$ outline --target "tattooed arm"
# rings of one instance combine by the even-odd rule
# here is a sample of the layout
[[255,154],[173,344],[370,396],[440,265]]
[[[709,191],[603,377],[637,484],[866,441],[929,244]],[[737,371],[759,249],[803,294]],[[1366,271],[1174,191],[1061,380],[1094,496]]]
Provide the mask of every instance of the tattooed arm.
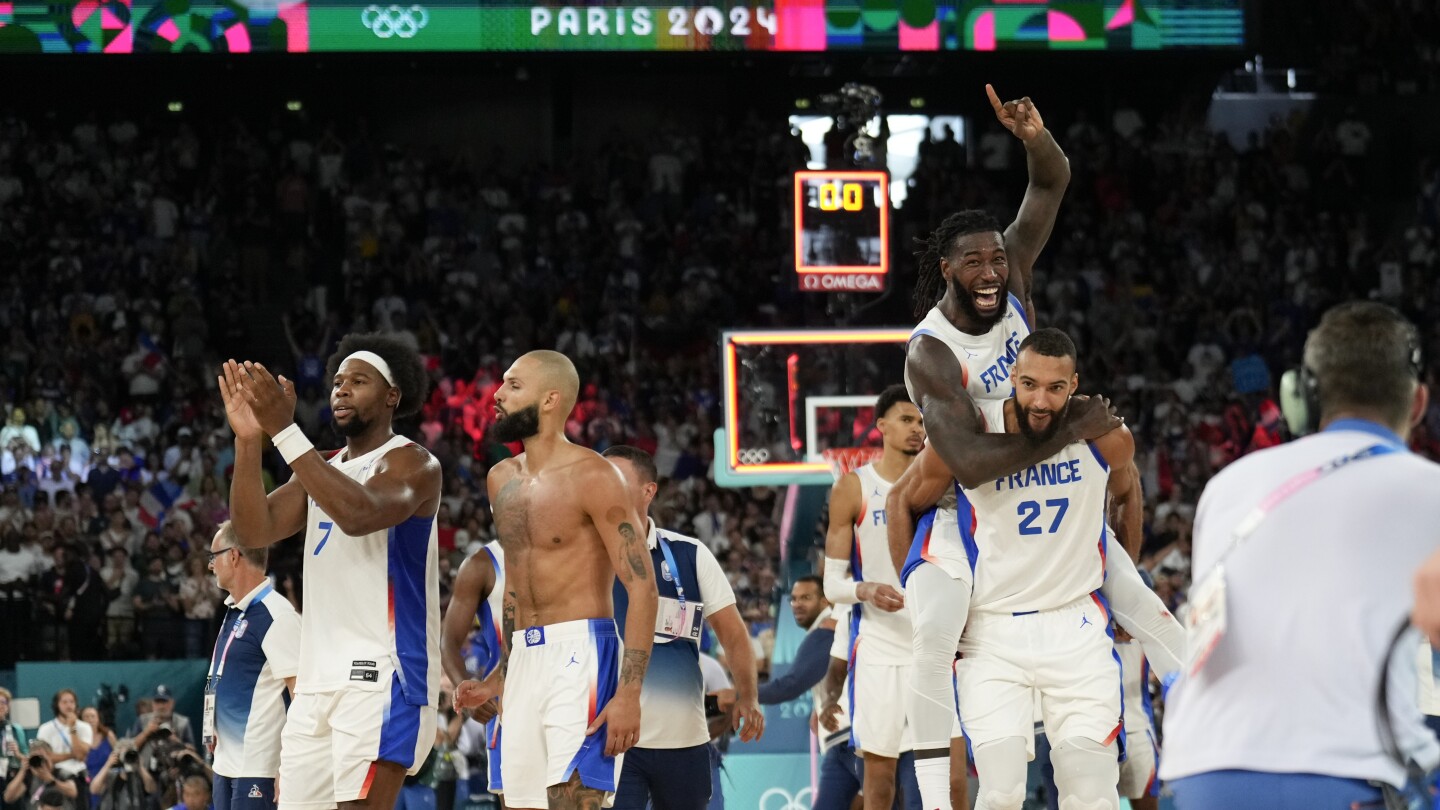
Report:
[[607,757],[622,753],[638,741],[640,726],[639,696],[652,645],[657,611],[657,591],[651,558],[646,539],[646,525],[636,513],[621,473],[607,461],[598,457],[582,474],[578,492],[583,493],[583,507],[611,557],[614,574],[627,591],[628,607],[625,623],[624,653],[616,695],[588,729],[587,735],[608,723]]

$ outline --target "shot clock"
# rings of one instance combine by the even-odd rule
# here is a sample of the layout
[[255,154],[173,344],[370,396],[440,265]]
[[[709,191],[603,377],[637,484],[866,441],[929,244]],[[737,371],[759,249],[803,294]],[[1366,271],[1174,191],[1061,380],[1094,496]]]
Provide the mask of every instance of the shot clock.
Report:
[[882,292],[889,267],[889,199],[888,174],[880,171],[800,171],[794,175],[795,213],[795,267],[801,290],[819,292]]

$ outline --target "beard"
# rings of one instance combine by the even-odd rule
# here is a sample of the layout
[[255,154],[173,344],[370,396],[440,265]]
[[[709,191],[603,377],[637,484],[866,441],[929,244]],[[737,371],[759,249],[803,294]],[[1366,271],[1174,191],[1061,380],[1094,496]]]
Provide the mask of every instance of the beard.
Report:
[[1017,422],[1022,433],[1034,443],[1043,443],[1055,435],[1068,410],[1069,404],[1068,400],[1063,408],[1050,414],[1050,420],[1048,426],[1042,431],[1037,431],[1030,423],[1029,417],[1031,412],[1021,404],[1017,397],[1015,404],[1017,415]]
[[970,291],[959,286],[953,279],[949,284],[950,291],[964,315],[980,329],[976,334],[987,332],[1007,314],[1009,306],[1009,299],[1008,292],[1003,284],[998,294],[999,298],[999,305],[993,314],[987,315],[980,313],[975,304],[973,296]]
[[524,440],[538,434],[540,428],[539,419],[538,404],[533,404],[512,413],[508,413],[493,424],[490,429],[489,436],[499,443],[506,444]]
[[352,410],[351,418],[343,424],[337,422],[333,423],[337,433],[343,437],[347,438],[351,438],[362,435],[371,427],[373,420],[365,420],[361,418]]

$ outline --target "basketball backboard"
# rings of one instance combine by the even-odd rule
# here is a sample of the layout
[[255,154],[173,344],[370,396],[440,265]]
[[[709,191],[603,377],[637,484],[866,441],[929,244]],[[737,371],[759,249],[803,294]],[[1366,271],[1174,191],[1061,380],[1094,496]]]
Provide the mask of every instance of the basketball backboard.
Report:
[[715,433],[715,479],[720,485],[734,487],[795,484],[831,484],[831,467],[822,454],[826,449],[879,443],[873,412],[874,400],[886,386],[903,382],[904,349],[911,327],[890,328],[729,331],[722,334],[720,349],[723,421]]

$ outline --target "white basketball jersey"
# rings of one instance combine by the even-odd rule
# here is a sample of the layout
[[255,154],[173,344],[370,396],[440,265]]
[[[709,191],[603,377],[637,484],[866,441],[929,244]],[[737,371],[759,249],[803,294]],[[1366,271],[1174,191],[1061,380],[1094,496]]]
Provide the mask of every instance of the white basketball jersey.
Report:
[[[440,626],[437,531],[433,517],[412,517],[396,526],[357,537],[346,535],[313,499],[309,500],[303,571],[304,601],[301,619],[302,644],[296,688],[297,693],[314,693],[350,689],[393,692],[392,675],[398,680],[399,697],[411,705],[437,705],[440,676]],[[375,465],[388,451],[413,443],[398,434],[374,451],[347,460],[343,451],[332,456],[328,463],[361,484],[370,479]]]
[[1148,687],[1150,670],[1139,641],[1131,641],[1115,644],[1115,651],[1121,662],[1123,675],[1123,709],[1125,732],[1131,733],[1152,731],[1153,710]]
[[962,534],[978,548],[980,561],[976,568],[971,611],[1021,613],[1058,608],[1100,589],[1104,575],[1106,499],[1109,467],[1092,443],[1073,443],[1055,455],[1016,474],[969,489],[956,485],[958,522]]
[[[925,334],[939,340],[954,354],[961,367],[961,382],[973,400],[1003,400],[1013,395],[1011,372],[1021,343],[1032,331],[1021,302],[1012,294],[1007,294],[1009,304],[1005,315],[983,335],[972,335],[957,329],[937,307],[932,308],[912,331],[910,342]],[[919,404],[906,364],[905,383],[912,400]]]
[[[854,580],[887,584],[899,591],[901,587],[890,553],[887,532],[885,501],[893,484],[880,477],[871,463],[856,469],[862,490],[862,504],[855,529],[851,564]],[[869,604],[857,604],[860,611],[859,637],[867,660],[906,663],[910,661],[912,646],[912,630],[908,611],[885,612]]]
[[494,571],[494,584],[486,599],[477,610],[477,621],[479,625],[474,638],[476,657],[476,672],[483,676],[488,676],[503,658],[504,646],[508,640],[502,628],[505,573],[503,548],[498,540],[486,544],[483,549],[489,557]]

